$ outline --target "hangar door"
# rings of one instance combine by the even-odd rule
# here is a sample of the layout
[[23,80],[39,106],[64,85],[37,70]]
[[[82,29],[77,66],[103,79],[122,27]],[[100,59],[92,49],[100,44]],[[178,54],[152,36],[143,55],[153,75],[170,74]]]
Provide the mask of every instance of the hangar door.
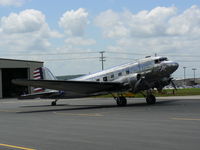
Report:
[[28,93],[28,87],[15,85],[11,83],[12,78],[13,79],[20,78],[28,78],[28,68],[3,68],[2,71],[2,90],[3,98],[7,98],[18,97],[18,96],[23,94],[24,93]]

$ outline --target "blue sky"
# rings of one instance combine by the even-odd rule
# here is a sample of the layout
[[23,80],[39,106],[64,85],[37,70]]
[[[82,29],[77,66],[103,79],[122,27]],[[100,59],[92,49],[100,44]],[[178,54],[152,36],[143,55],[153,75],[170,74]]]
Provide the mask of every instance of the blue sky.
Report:
[[[106,59],[105,64],[106,68],[128,62],[132,59],[142,58],[145,55],[154,55],[154,53],[163,54],[174,60],[181,61],[179,70],[175,73],[175,77],[183,77],[183,66],[187,66],[187,76],[192,77],[192,68],[197,68],[197,77],[200,71],[200,62],[197,61],[198,57],[192,57],[200,55],[199,49],[200,29],[200,0],[142,0],[138,1],[134,0],[59,0],[55,1],[43,0],[0,0],[0,18],[1,16],[0,33],[1,40],[0,44],[2,57],[6,58],[27,59],[44,61],[46,66],[50,68],[56,75],[74,74],[94,72],[101,70],[99,59],[99,51],[104,50],[109,53],[105,53]],[[46,56],[44,54],[53,54]],[[52,55],[57,53],[60,55]]]

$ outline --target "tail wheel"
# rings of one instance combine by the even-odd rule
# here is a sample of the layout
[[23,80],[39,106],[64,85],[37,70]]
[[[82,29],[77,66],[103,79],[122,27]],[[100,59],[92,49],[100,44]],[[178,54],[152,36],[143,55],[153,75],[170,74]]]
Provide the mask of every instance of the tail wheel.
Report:
[[151,105],[156,103],[156,99],[154,95],[151,94],[147,96],[146,99],[147,104],[150,104]]
[[126,106],[127,104],[127,99],[125,97],[121,96],[116,98],[116,102],[118,106]]
[[51,105],[54,106],[58,105],[57,104],[57,101],[60,99],[55,99],[55,101],[52,101]]

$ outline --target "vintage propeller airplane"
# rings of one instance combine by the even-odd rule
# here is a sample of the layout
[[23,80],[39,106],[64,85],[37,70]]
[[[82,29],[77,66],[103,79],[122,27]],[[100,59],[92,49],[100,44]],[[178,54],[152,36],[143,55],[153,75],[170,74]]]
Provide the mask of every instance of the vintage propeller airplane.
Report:
[[[127,100],[125,96],[124,97],[124,92],[128,92],[137,93],[141,92],[147,94],[143,94],[146,98],[146,102],[149,104],[156,104],[156,98],[152,93],[152,89],[156,88],[159,92],[166,86],[170,84],[170,83],[176,88],[172,80],[171,74],[176,71],[179,66],[177,62],[167,60],[167,57],[147,57],[134,62],[132,62],[105,70],[96,73],[65,81],[61,80],[57,80],[49,70],[45,67],[39,68],[34,72],[35,79],[13,79],[12,83],[24,86],[28,86],[41,87],[36,89],[37,93],[23,95],[20,97],[25,99],[36,98],[46,98],[55,99],[52,103],[52,105],[56,105],[56,103],[59,99],[76,98],[87,97],[108,94],[112,94],[118,106],[124,106],[127,104]],[[53,90],[47,90],[51,88]]]

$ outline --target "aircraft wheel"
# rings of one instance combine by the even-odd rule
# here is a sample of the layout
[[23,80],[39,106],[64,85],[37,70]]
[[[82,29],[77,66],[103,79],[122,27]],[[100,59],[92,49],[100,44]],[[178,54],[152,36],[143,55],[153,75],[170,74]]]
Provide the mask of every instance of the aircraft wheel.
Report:
[[150,94],[152,95],[148,95],[146,99],[147,104],[151,104],[149,105],[154,104],[156,103],[156,99],[154,95]]
[[116,100],[117,105],[120,106],[126,106],[127,104],[127,99],[125,97],[121,96],[122,97],[117,97]]
[[56,106],[56,102],[54,101],[52,101],[51,105],[54,106]]

